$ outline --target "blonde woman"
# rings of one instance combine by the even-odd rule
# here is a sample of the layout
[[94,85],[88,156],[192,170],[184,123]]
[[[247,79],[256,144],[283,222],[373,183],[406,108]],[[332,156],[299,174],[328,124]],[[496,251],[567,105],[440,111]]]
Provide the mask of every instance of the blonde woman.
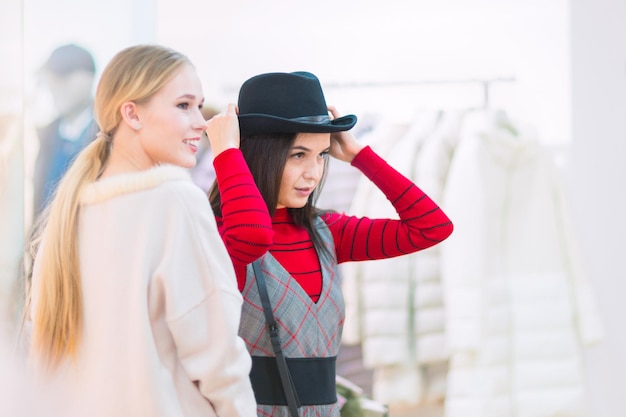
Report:
[[252,363],[241,339],[237,335],[242,301],[231,262],[217,231],[207,198],[191,181],[186,169],[195,166],[197,147],[206,123],[201,113],[204,93],[195,69],[184,55],[160,46],[140,45],[120,51],[102,73],[95,97],[95,116],[101,132],[79,155],[61,182],[42,225],[32,278],[31,322],[32,326],[29,361],[37,376],[53,390],[58,408],[49,415],[79,416],[256,416],[256,406],[248,375]]

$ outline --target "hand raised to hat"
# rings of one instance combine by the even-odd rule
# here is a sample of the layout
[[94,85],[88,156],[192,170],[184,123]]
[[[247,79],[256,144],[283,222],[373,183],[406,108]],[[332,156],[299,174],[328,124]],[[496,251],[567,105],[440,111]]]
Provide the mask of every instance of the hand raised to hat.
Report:
[[227,108],[213,117],[208,121],[206,130],[211,146],[214,157],[215,157],[225,150],[233,148],[239,148],[240,140],[239,124],[237,114],[237,105],[230,103]]
[[[331,133],[331,140],[330,155],[339,160],[350,163],[354,158],[364,147],[364,145],[358,142],[352,133],[348,131],[343,131],[339,132]],[[340,118],[341,116],[334,106],[327,106],[332,119]]]

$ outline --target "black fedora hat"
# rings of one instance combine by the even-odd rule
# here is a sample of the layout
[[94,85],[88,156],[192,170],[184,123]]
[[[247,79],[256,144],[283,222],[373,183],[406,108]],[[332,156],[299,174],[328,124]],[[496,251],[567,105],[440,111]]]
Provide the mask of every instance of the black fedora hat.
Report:
[[316,76],[307,72],[293,72],[291,73],[266,73],[255,76],[244,82],[240,90],[238,101],[240,132],[244,134],[285,133],[330,133],[349,130],[356,124],[357,119],[356,115],[348,115],[332,120],[328,117],[328,110],[320,83]]

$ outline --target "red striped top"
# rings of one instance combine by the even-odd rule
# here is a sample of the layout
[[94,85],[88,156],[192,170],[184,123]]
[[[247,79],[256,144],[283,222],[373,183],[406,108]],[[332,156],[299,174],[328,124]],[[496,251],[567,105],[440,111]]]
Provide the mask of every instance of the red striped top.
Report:
[[[222,200],[222,217],[216,217],[218,228],[233,262],[240,290],[244,288],[246,277],[246,266],[257,259],[269,250],[278,261],[316,302],[319,296],[322,283],[320,264],[312,242],[304,228],[295,225],[286,209],[278,209],[272,220],[239,149],[230,149],[215,157],[214,165]],[[390,166],[367,146],[352,160],[352,165],[362,171],[385,195],[395,208],[400,219],[376,219],[362,218],[336,213],[326,213],[322,217],[328,225],[334,240],[338,262],[357,261],[388,258],[415,252],[437,244],[449,236],[453,229],[451,221],[435,203],[413,183]]]

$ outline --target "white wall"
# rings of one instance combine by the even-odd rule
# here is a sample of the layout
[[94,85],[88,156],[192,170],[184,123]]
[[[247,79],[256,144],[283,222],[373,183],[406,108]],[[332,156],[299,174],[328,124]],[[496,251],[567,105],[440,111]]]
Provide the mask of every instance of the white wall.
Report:
[[22,202],[24,197],[22,184],[24,175],[21,130],[23,113],[22,80],[22,44],[20,36],[21,30],[21,5],[19,1],[9,2],[5,1],[0,4],[0,62],[6,63],[0,66],[0,354],[3,347],[5,333],[12,323],[8,318],[13,312],[13,303],[15,288],[15,280],[18,275],[24,239],[24,215]]
[[[154,41],[154,0],[109,0],[105,1],[93,0],[22,0],[24,5],[23,31],[25,88],[26,92],[28,117],[34,124],[43,124],[54,116],[49,99],[42,91],[37,83],[36,72],[41,66],[55,47],[65,43],[76,43],[88,49],[93,55],[96,62],[96,68],[99,74],[111,57],[122,48],[137,43]],[[18,0],[2,0],[12,2]]]
[[[378,0],[345,1],[322,0],[306,4],[286,0],[221,2],[200,0],[156,0],[158,4],[156,39],[187,53],[199,68],[209,101],[220,103],[236,100],[237,87],[247,78],[260,72],[308,70],[319,76],[323,83],[385,82],[404,80],[428,80],[506,77],[516,77],[515,85],[496,85],[491,94],[494,105],[504,105],[514,115],[535,125],[547,143],[564,143],[570,139],[567,31],[567,0],[440,0],[436,1]],[[482,91],[480,85],[449,88],[408,87],[399,92],[391,89],[349,90],[327,89],[327,99],[345,113],[376,109],[381,112],[398,112],[404,117],[412,115],[416,107],[453,105],[456,97],[457,105],[482,105]]]
[[573,137],[570,160],[570,187],[577,221],[582,237],[582,244],[591,275],[595,282],[607,332],[606,341],[588,352],[587,367],[595,417],[623,417],[626,413],[626,334],[624,323],[626,315],[626,257],[624,253],[626,246],[626,196],[624,182],[626,178],[626,3],[621,0],[571,0],[571,33],[572,127]]
[[[94,0],[24,0],[24,63],[27,98],[34,109],[35,122],[43,122],[50,117],[48,103],[32,96],[36,90],[33,74],[54,47],[63,42],[77,42],[93,51],[100,71],[115,52],[130,44],[155,41],[178,49],[190,56],[202,76],[208,101],[220,105],[235,100],[238,86],[247,78],[259,72],[309,70],[318,75],[323,83],[384,82],[403,80],[437,80],[502,77],[515,77],[515,84],[497,84],[490,89],[491,105],[506,108],[516,117],[534,124],[545,142],[561,144],[570,141],[569,74],[567,0],[388,0],[383,2],[376,0],[322,0],[309,4],[284,0],[219,2],[214,0],[109,0],[105,2]],[[399,91],[393,89],[357,90],[328,89],[329,100],[343,111],[360,113],[377,109],[409,118],[417,107],[482,105],[483,95],[479,84],[446,88],[407,87]]]
[[105,1],[93,0],[22,0],[24,5],[24,21],[25,72],[29,75],[42,64],[54,47],[67,42],[75,42],[91,50],[100,70],[116,51],[128,45],[140,42],[152,42],[154,37],[154,0],[109,0]]

